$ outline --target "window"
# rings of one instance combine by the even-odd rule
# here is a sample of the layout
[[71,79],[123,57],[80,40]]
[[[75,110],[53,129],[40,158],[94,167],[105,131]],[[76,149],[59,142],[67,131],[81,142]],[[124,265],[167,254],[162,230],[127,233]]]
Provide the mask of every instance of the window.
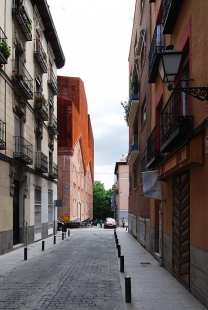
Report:
[[[146,170],[146,157],[144,156],[141,161],[141,172],[143,172]],[[141,174],[141,184],[142,182],[142,173]]]
[[138,62],[139,62],[140,75],[141,77],[141,71],[144,65],[146,52],[146,29],[142,29],[140,32],[139,38],[135,51],[137,56],[139,56],[139,58]]
[[134,171],[134,189],[138,188],[137,187],[137,167]]
[[35,195],[34,200],[35,198],[35,204],[34,208],[35,216],[34,229],[34,233],[36,234],[41,233],[41,188],[37,187],[35,189]]

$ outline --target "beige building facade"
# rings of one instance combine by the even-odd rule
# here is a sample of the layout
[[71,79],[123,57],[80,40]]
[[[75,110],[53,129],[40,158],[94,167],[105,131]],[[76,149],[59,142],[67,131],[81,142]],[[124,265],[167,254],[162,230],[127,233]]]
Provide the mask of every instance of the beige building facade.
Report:
[[30,243],[45,238],[53,233],[54,225],[54,202],[57,198],[57,182],[58,178],[57,155],[57,95],[58,91],[56,75],[57,68],[63,67],[65,62],[64,56],[50,12],[47,1],[33,1],[15,0],[13,1],[1,1],[0,6],[0,135],[0,169],[1,173],[0,182],[0,255],[13,250],[17,246]]

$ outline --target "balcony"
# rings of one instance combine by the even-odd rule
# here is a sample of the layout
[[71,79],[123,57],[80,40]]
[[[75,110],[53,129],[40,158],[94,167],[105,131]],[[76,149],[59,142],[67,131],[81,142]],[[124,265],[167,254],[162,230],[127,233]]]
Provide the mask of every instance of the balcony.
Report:
[[49,177],[52,179],[58,179],[58,167],[55,163],[51,162],[49,164]]
[[46,100],[44,96],[41,92],[37,92],[35,93],[34,94],[34,110],[37,115],[44,121],[48,121],[48,108],[46,104]]
[[43,173],[47,173],[48,171],[48,160],[47,156],[42,153],[41,151],[37,151],[35,154],[36,161],[35,162],[35,170],[40,172]]
[[177,92],[177,90],[174,90],[167,103],[162,111],[161,140],[161,152],[171,152],[174,147],[188,134],[190,134],[193,130],[193,123],[194,117],[190,115],[189,116],[187,111],[185,116],[182,112],[183,108],[182,100],[182,96],[181,92]]
[[160,152],[160,126],[158,125],[156,125],[150,135],[147,141],[147,167],[148,169],[153,167],[157,164],[159,160],[163,158],[163,157]]
[[13,60],[13,67],[14,69],[12,71],[12,82],[16,87],[22,94],[27,100],[33,99],[33,81],[31,76],[21,61],[22,60]]
[[41,43],[39,39],[35,39],[34,42],[34,57],[35,59],[39,64],[43,72],[43,73],[47,73],[47,55],[43,48]]
[[129,126],[133,126],[134,122],[137,112],[139,105],[139,98],[138,94],[134,94],[136,95],[132,95],[131,99],[129,103],[129,107],[128,124]]
[[156,25],[154,33],[151,44],[149,55],[149,63],[148,82],[151,83],[155,83],[158,73],[158,68],[160,60],[160,53],[164,51],[165,49],[164,42],[163,29],[163,25],[159,24],[161,25]]
[[32,23],[30,19],[29,19],[25,10],[23,6],[21,5],[12,8],[12,15],[14,19],[15,19],[22,30],[23,33],[27,41],[32,41]]
[[17,160],[23,163],[28,165],[32,165],[33,161],[33,157],[32,159],[33,153],[33,148],[32,144],[30,144],[27,140],[20,136],[15,136],[14,138],[15,150],[13,154],[13,157]]
[[49,118],[48,128],[52,131],[54,135],[58,135],[57,126],[57,120],[54,114],[52,113],[50,113]]
[[1,119],[0,122],[0,150],[6,150],[6,126],[5,121],[4,123]]
[[8,47],[7,41],[6,43],[7,39],[7,38],[5,34],[2,29],[1,27],[0,30],[0,65],[3,64],[7,64],[7,60],[8,58],[11,54],[11,49],[9,45]]
[[52,69],[49,70],[48,79],[48,84],[52,91],[54,95],[57,95],[58,93],[57,79]]
[[163,0],[163,22],[164,28],[163,33],[166,34],[171,34],[174,28],[177,18],[179,12],[182,4],[183,4],[183,0]]
[[127,159],[127,164],[129,165],[133,165],[136,159],[139,154],[139,137],[138,135],[134,135],[131,141],[128,154]]

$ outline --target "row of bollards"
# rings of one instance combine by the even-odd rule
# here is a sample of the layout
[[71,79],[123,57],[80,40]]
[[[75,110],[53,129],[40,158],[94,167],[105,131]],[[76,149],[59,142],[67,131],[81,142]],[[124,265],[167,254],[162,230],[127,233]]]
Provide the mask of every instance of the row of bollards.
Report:
[[[24,247],[24,260],[27,260],[27,247]],[[42,251],[46,250],[45,249],[45,242],[46,241],[42,240]],[[62,239],[63,241],[66,237],[66,235],[63,231],[62,233]],[[54,235],[53,242],[55,245],[56,243],[56,235]],[[68,230],[68,238],[70,235],[70,230]]]
[[[131,277],[125,277],[125,299],[126,303],[131,303]],[[118,256],[120,259],[120,272],[124,272],[124,255],[121,255],[121,245],[118,244],[118,240],[116,232],[116,230],[115,228],[114,232],[116,247],[118,251]]]

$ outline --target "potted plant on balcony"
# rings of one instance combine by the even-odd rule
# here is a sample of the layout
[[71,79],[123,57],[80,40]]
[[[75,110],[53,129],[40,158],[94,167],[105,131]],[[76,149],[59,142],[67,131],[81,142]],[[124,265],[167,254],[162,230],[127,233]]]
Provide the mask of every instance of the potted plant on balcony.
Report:
[[124,115],[124,119],[126,122],[128,126],[129,111],[129,101],[127,102],[126,100],[125,102],[121,102],[121,105],[124,109],[125,117]]
[[23,80],[24,76],[24,72],[23,74],[20,69],[16,69],[12,70],[13,74],[13,77],[18,80]]
[[42,105],[43,107],[46,103],[46,100],[44,96],[44,94],[37,94],[35,97],[35,108],[38,109],[42,108]]
[[138,96],[139,89],[140,85],[138,77],[136,70],[134,70],[134,72],[130,82],[130,89],[129,87],[130,98],[132,98],[132,95],[136,95]]
[[1,41],[3,42],[0,42],[0,51],[6,59],[11,55],[11,48],[5,41]]

